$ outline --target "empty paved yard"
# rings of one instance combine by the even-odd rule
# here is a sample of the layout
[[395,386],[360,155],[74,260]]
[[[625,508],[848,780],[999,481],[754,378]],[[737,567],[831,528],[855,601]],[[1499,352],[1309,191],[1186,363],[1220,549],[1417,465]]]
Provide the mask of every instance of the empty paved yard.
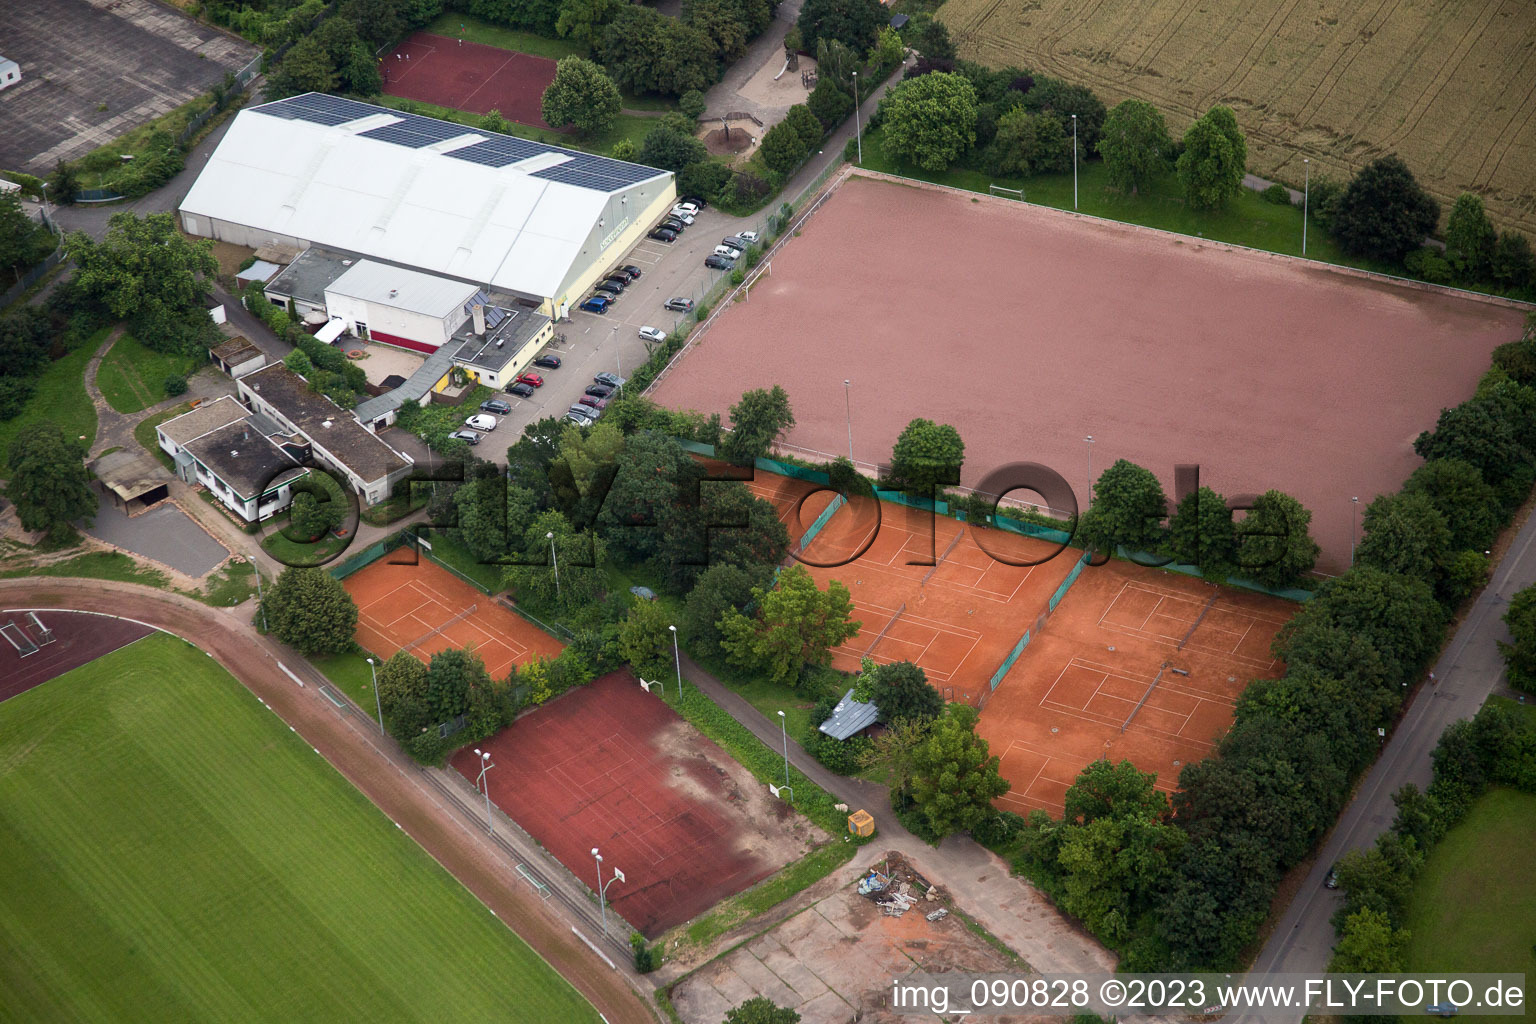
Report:
[[193,578],[201,578],[218,566],[230,553],[176,505],[163,501],[153,509],[131,518],[104,504],[97,512],[93,525],[84,531],[91,536],[158,562]]

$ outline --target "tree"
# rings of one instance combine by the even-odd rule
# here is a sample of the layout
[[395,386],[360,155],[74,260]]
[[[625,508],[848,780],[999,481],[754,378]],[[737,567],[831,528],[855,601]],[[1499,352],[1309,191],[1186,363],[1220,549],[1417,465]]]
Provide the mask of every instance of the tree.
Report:
[[1418,183],[1404,162],[1394,154],[1374,160],[1359,172],[1336,202],[1332,212],[1332,232],[1346,251],[1354,255],[1400,263],[1406,255],[1423,244],[1425,238],[1437,225],[1440,213],[1439,204]]
[[830,650],[857,635],[862,623],[851,619],[853,607],[847,588],[838,580],[830,580],[826,591],[821,591],[803,566],[795,565],[784,571],[773,589],[754,588],[751,595],[757,611],[753,618],[734,610],[726,612],[718,622],[722,637],[720,645],[732,663],[764,672],[772,682],[796,684],[803,668],[808,665],[825,665],[830,659]]
[[1170,816],[1168,798],[1155,788],[1156,773],[1139,771],[1131,761],[1125,760],[1115,764],[1102,757],[1083,768],[1064,796],[1064,822],[1085,825],[1101,818],[1143,818],[1160,820]]
[[73,166],[62,159],[56,163],[55,168],[47,183],[47,192],[58,205],[71,206],[76,202],[76,196],[81,191],[77,172]]
[[930,171],[945,170],[957,161],[976,140],[977,100],[971,82],[957,74],[936,73],[904,81],[889,89],[880,102],[878,112],[883,128],[883,144],[887,156],[893,160],[908,161]]
[[781,561],[788,549],[789,535],[774,506],[752,494],[742,483],[733,481],[709,481],[700,487],[697,502],[690,500],[660,509],[657,519],[664,539],[650,563],[664,575],[669,585],[680,592],[686,592],[706,566],[717,564],[748,566],[774,565]]
[[358,607],[339,581],[324,569],[289,567],[281,573],[262,601],[262,612],[273,635],[306,656],[323,653],[342,653],[352,649],[358,617]]
[[885,723],[886,728],[870,738],[869,746],[859,758],[860,767],[869,771],[894,794],[906,793],[910,788],[916,761],[916,751],[928,734],[932,721],[916,721],[897,718]]
[[1385,573],[1370,567],[1360,567],[1320,585],[1309,602],[1283,627],[1275,641],[1274,652],[1292,668],[1303,663],[1313,663],[1323,673],[1344,678],[1357,669],[1351,662],[1325,663],[1302,648],[1318,630],[1368,645],[1383,659],[1376,685],[1394,688],[1418,668],[1438,646],[1447,615],[1428,585],[1412,578]]
[[127,320],[135,335],[151,348],[185,354],[199,353],[218,334],[203,305],[210,282],[219,273],[210,238],[191,242],[178,232],[173,213],[153,213],[142,219],[130,212],[119,212],[110,217],[107,235],[99,243],[83,232],[72,232],[64,241],[65,250],[76,266],[74,281],[80,292],[101,303],[113,318]]
[[366,42],[359,41],[354,43],[338,70],[344,90],[363,97],[377,97],[384,91],[379,61]]
[[722,442],[720,455],[738,465],[751,465],[755,458],[765,456],[786,431],[794,427],[796,422],[786,393],[781,386],[775,385],[770,389],[756,389],[745,392],[738,403],[730,407],[732,430]]
[[767,587],[771,584],[772,568],[764,565],[748,566],[717,562],[705,569],[697,578],[686,599],[682,627],[700,653],[709,657],[721,653],[719,642],[722,635],[717,625],[727,611],[742,611],[753,599],[753,589]]
[[558,61],[555,77],[543,93],[541,115],[546,123],[557,128],[571,123],[583,137],[598,134],[611,128],[620,111],[621,101],[618,89],[598,65],[581,57],[569,56]]
[[1150,185],[1156,176],[1166,168],[1172,144],[1163,115],[1153,104],[1142,100],[1130,99],[1119,103],[1106,117],[1098,147],[1111,183],[1116,187],[1133,194]]
[[1523,588],[1512,598],[1503,617],[1514,642],[1510,644],[1499,642],[1498,647],[1506,662],[1510,685],[1526,693],[1536,693],[1536,586]]
[[805,104],[794,104],[787,112],[783,122],[789,125],[799,134],[808,154],[820,146],[825,133],[821,122]]
[[1149,471],[1122,458],[1106,469],[1095,485],[1093,502],[1087,512],[1081,516],[1078,531],[1079,538],[1090,548],[1100,550],[1111,556],[1121,546],[1130,551],[1155,551],[1161,547],[1163,536],[1162,520],[1167,514],[1167,501],[1157,477]]
[[1278,589],[1294,586],[1315,565],[1320,549],[1307,530],[1313,514],[1298,501],[1278,490],[1271,490],[1258,497],[1246,516],[1235,524],[1238,572],[1243,577],[1264,586]]
[[0,270],[12,268],[28,268],[45,258],[55,245],[52,233],[43,225],[33,223],[22,209],[17,193],[0,193]]
[[1495,283],[1506,289],[1536,286],[1532,273],[1536,268],[1536,261],[1530,243],[1523,234],[1507,230],[1500,233],[1496,242],[1490,266],[1490,274]]
[[715,59],[726,64],[734,63],[745,53],[749,35],[738,3],[734,0],[683,0],[680,20],[702,33],[710,42]]
[[38,306],[21,304],[0,318],[0,366],[6,374],[29,377],[40,373],[49,363],[54,331],[48,312]]
[[673,641],[667,614],[656,601],[635,600],[619,629],[618,650],[623,660],[631,665],[641,678],[651,680],[662,678],[663,674],[670,675],[674,665]]
[[971,829],[993,813],[992,801],[1009,791],[1011,785],[999,775],[999,757],[990,755],[987,741],[975,734],[976,710],[964,704],[950,706],[945,714],[932,723],[925,738],[914,750],[910,796],[934,834],[940,837]]
[[608,579],[605,567],[606,549],[603,540],[590,530],[577,530],[558,510],[548,510],[537,515],[523,533],[519,564],[510,567],[502,574],[508,586],[517,588],[519,595],[532,598],[535,603],[554,606],[567,612],[597,600],[606,591]]
[[878,665],[866,655],[854,692],[855,700],[875,703],[879,711],[879,720],[884,723],[900,720],[921,723],[934,719],[943,711],[945,704],[943,697],[927,680],[924,670],[910,661],[904,661]]
[[618,140],[610,150],[610,156],[614,159],[629,162],[635,161],[640,150],[633,141],[627,138]]
[[598,35],[592,49],[593,59],[600,63],[617,84],[638,93],[656,93],[676,96],[691,90],[705,90],[714,82],[717,72],[713,41],[695,27],[661,15],[651,8],[625,4]]
[[1043,173],[1058,173],[1071,165],[1070,141],[1057,118],[1049,114],[1031,113],[1021,106],[1009,109],[998,120],[993,140],[987,151],[987,166],[992,173],[1025,177]]
[[498,109],[494,108],[476,119],[476,127],[480,130],[500,134],[506,134],[510,128],[510,124]]
[[662,515],[679,505],[695,505],[705,470],[685,452],[675,439],[658,433],[646,431],[630,435],[615,462],[616,474],[598,516],[598,521],[604,540],[625,557],[637,561],[652,559],[661,551],[666,538],[662,528]]
[[[1072,115],[1077,115],[1077,141],[1085,152],[1093,152],[1101,136],[1106,114],[1105,106],[1089,88],[1046,76],[1035,78],[1025,75],[1023,79],[1029,83],[1023,97],[1024,106],[1031,111],[1048,114],[1060,124],[1069,143],[1072,135]],[[1013,84],[1017,69],[1012,69],[1004,73]]]
[[964,457],[965,446],[956,429],[948,424],[937,424],[928,419],[917,418],[910,421],[899,436],[893,450],[890,472],[892,477],[901,488],[915,495],[933,495],[944,486],[958,484]]
[[1349,973],[1391,973],[1403,971],[1406,966],[1406,950],[1410,933],[1392,927],[1385,914],[1374,910],[1362,909],[1346,918],[1328,965],[1328,972]]
[[722,1024],[799,1024],[801,1017],[795,1010],[780,1007],[765,997],[757,995],[727,1012]]
[[687,91],[679,97],[678,108],[687,117],[696,120],[702,116],[707,108],[707,102],[702,91],[696,89]]
[[1462,282],[1475,283],[1486,280],[1490,273],[1496,241],[1496,232],[1485,211],[1482,198],[1472,193],[1462,193],[1455,201],[1447,223],[1445,257]]
[[1453,458],[1435,458],[1419,466],[1403,485],[1403,492],[1411,494],[1421,494],[1429,500],[1444,518],[1453,544],[1479,550],[1489,549],[1501,524],[1497,492],[1484,481],[1481,473],[1468,462]]
[[765,132],[759,147],[764,163],[771,169],[781,174],[789,174],[804,161],[808,153],[804,139],[794,126],[786,121],[780,121]]
[[796,24],[801,34],[804,49],[814,52],[822,39],[836,40],[860,53],[864,52],[874,44],[880,27],[888,24],[889,16],[878,0],[808,0],[802,5]]
[[878,30],[875,42],[869,51],[869,62],[872,67],[878,69],[893,69],[905,59],[905,47],[899,34],[887,24]]
[[[611,21],[626,5],[623,0],[561,0],[560,11],[556,23],[556,32],[563,38],[570,38],[582,46],[591,47],[603,27]],[[546,115],[545,121],[554,125]]]
[[1232,513],[1222,496],[1209,487],[1200,487],[1181,501],[1170,521],[1168,539],[1168,554],[1178,562],[1200,566],[1203,578],[1221,584],[1236,571],[1236,539]]
[[1176,167],[1186,200],[1193,208],[1206,209],[1219,207],[1239,193],[1246,170],[1246,142],[1230,108],[1216,105],[1191,126],[1184,137],[1184,149],[1177,159]]
[[713,200],[720,196],[731,179],[730,167],[718,160],[711,158],[691,163],[678,172],[677,179],[678,195],[694,195]]
[[290,520],[295,537],[307,542],[318,540],[328,531],[339,525],[345,517],[345,507],[342,502],[328,499],[323,501],[311,490],[297,490],[293,496]]
[[1526,477],[1526,486],[1515,488],[1516,504],[1524,500],[1533,454],[1519,430],[1524,415],[1510,394],[1499,392],[1479,394],[1455,406],[1443,409],[1433,430],[1421,433],[1414,443],[1414,451],[1426,460],[1445,458],[1462,460],[1476,468],[1487,483],[1497,488],[1512,478]]
[[639,163],[676,172],[693,163],[707,159],[709,153],[703,142],[691,135],[684,134],[666,126],[658,126],[647,133],[635,158]]
[[82,443],[66,437],[60,427],[49,419],[22,428],[12,440],[7,453],[8,478],[4,494],[15,505],[22,528],[29,531],[46,531],[53,542],[60,542],[73,535],[73,522],[92,518],[97,511],[98,499],[89,486],[89,478],[83,459],[86,453]]
[[283,57],[272,71],[263,90],[265,97],[269,100],[311,91],[328,93],[336,91],[340,78],[336,65],[320,39],[313,34],[300,39]]
[[1386,572],[1409,576],[1434,586],[1438,581],[1440,561],[1450,553],[1451,535],[1444,518],[1427,496],[1409,491],[1379,496],[1367,507],[1362,518],[1364,536],[1357,550],[1356,564],[1374,567]]
[[425,702],[432,724],[447,723],[468,712],[473,692],[477,689],[486,690],[490,685],[490,680],[483,662],[477,654],[467,649],[449,648],[433,653],[428,669]]
[[830,131],[848,117],[853,112],[854,104],[852,97],[841,89],[829,78],[819,78],[816,88],[811,93],[806,102],[808,109],[816,116],[824,131]]

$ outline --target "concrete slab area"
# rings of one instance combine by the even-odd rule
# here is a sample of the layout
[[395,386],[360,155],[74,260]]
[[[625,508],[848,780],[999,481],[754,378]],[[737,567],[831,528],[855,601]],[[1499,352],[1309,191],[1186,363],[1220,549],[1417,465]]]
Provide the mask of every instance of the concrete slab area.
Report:
[[203,578],[229,556],[230,552],[177,506],[168,502],[162,504],[132,519],[105,505],[99,510],[91,527],[84,529],[87,534],[112,545],[153,560],[193,578]]

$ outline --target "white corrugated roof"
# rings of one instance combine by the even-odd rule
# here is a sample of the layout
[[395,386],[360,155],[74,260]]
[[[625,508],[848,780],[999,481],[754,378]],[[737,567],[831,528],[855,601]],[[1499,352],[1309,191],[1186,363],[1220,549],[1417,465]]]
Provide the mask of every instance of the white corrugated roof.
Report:
[[544,296],[557,296],[612,193],[542,177],[515,164],[491,167],[427,148],[410,148],[357,134],[390,122],[390,111],[332,126],[252,109],[240,111],[181,205],[182,212],[222,220],[505,289]]
[[360,260],[326,288],[326,292],[359,299],[380,305],[401,309],[437,318],[443,318],[463,307],[477,292],[477,286],[459,281],[367,260]]

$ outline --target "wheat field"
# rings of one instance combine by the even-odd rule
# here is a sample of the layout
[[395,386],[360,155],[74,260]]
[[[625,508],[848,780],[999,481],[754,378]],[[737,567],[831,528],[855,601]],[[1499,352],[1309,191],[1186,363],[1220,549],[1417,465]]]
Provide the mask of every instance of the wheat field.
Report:
[[1248,136],[1250,171],[1300,186],[1303,156],[1312,159],[1312,172],[1344,180],[1374,157],[1395,151],[1448,210],[1457,195],[1466,190],[1482,194],[1497,228],[1517,228],[1536,239],[1536,4],[1529,0],[1367,0],[1358,4],[1313,0],[948,0],[938,11],[963,57],[994,66],[1012,64],[1092,87],[1109,106],[1132,96],[1158,104],[1176,135],[1213,103],[1230,105]]

